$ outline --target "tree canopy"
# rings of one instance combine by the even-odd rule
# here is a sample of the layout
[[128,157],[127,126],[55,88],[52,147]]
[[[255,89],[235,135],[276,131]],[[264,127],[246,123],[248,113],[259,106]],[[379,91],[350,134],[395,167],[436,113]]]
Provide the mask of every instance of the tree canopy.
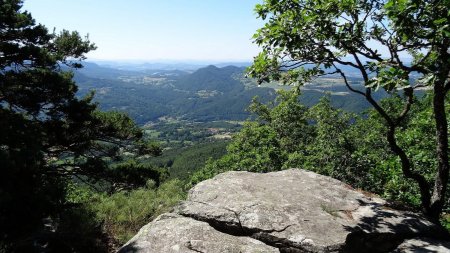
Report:
[[[262,47],[262,51],[255,59],[249,73],[261,81],[280,80],[289,84],[301,84],[317,76],[332,74],[340,74],[348,89],[365,97],[382,117],[388,129],[386,135],[390,149],[400,158],[404,176],[415,181],[420,187],[423,211],[432,218],[438,218],[444,204],[449,172],[447,115],[445,111],[447,94],[450,87],[450,28],[448,24],[450,20],[450,2],[446,0],[351,0],[347,1],[329,0],[265,0],[264,3],[256,6],[256,13],[267,23],[253,35],[255,43]],[[414,92],[423,87],[433,91],[432,115],[435,123],[436,151],[437,170],[434,182],[427,180],[422,173],[414,168],[415,162],[397,142],[396,132],[402,123],[411,113],[411,106],[414,102]],[[399,92],[403,93],[403,109],[392,115],[374,99],[372,93],[379,88],[392,93]],[[349,72],[344,67],[353,69],[360,77],[364,86],[363,90],[357,89],[348,77]]]
[[141,131],[128,116],[117,112],[110,113],[97,111],[91,94],[81,99],[76,97],[77,87],[72,79],[73,75],[71,70],[82,67],[81,61],[85,59],[85,54],[96,47],[87,37],[83,38],[76,32],[63,31],[59,33],[51,32],[44,26],[35,22],[30,13],[21,10],[22,0],[1,0],[0,5],[0,171],[0,245],[14,242],[17,247],[27,242],[26,237],[30,235],[43,218],[54,214],[65,206],[65,189],[68,181],[77,178],[90,183],[100,180],[123,183],[128,185],[138,183],[145,184],[145,177],[158,179],[158,172],[144,166],[134,166],[134,170],[129,169],[126,173],[119,173],[108,166],[110,162],[118,160],[121,154],[127,150],[137,154],[149,153],[157,155],[160,151],[158,147],[143,141]]

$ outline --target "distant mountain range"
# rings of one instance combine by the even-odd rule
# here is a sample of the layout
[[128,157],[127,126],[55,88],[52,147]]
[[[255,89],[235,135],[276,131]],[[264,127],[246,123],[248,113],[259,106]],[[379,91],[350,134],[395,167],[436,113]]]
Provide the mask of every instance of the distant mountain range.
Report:
[[103,67],[107,67],[122,70],[141,71],[148,72],[146,71],[163,70],[179,70],[183,71],[192,72],[210,65],[213,65],[219,67],[233,66],[240,67],[247,67],[251,65],[251,62],[224,62],[202,61],[152,61],[148,62],[136,61],[124,61],[120,62],[116,61],[95,61],[91,62]]
[[[79,96],[85,95],[89,90],[96,90],[95,101],[99,103],[100,109],[125,111],[141,125],[156,121],[161,118],[175,118],[193,121],[233,120],[246,120],[250,115],[246,110],[254,96],[258,96],[263,103],[274,99],[276,95],[275,90],[288,88],[274,84],[258,86],[254,80],[244,78],[245,67],[232,66],[220,67],[211,65],[191,71],[176,69],[139,69],[129,70],[100,66],[94,63],[86,63],[84,68],[75,72],[75,80],[79,87]],[[335,106],[352,111],[359,112],[369,107],[366,101],[361,96],[348,92],[347,88],[336,78],[323,78],[303,88],[301,99],[302,103],[310,106],[316,103],[327,91],[330,95],[331,101]],[[377,98],[383,97],[387,94],[379,93]],[[358,86],[358,79],[351,80]]]

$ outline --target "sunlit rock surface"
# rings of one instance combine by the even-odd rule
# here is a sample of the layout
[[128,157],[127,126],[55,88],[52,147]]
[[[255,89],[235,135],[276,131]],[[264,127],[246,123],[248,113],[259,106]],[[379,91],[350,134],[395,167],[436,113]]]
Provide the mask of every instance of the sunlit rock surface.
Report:
[[300,169],[291,169],[283,171],[261,174],[245,172],[227,172],[200,183],[191,190],[187,200],[182,203],[171,214],[165,214],[142,228],[140,232],[121,249],[119,253],[130,252],[393,252],[417,252],[410,250],[419,245],[415,238],[427,238],[428,246],[437,245],[437,251],[422,251],[426,252],[450,252],[446,238],[447,234],[443,229],[418,214],[390,209],[385,201],[373,195],[358,191],[337,180]]

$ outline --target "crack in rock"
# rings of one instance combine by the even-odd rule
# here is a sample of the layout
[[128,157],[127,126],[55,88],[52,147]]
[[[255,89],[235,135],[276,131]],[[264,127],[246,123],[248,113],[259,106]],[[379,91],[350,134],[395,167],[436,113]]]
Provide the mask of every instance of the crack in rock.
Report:
[[311,250],[309,245],[301,245],[308,238],[304,238],[301,242],[293,242],[290,240],[285,238],[281,238],[271,234],[274,233],[281,233],[293,225],[291,223],[280,229],[272,229],[250,228],[243,226],[240,217],[240,213],[232,209],[221,206],[211,205],[211,204],[199,201],[189,201],[193,203],[197,203],[220,209],[233,213],[237,223],[222,221],[216,218],[203,216],[198,214],[188,213],[178,210],[178,213],[183,216],[191,218],[195,220],[206,222],[213,228],[220,232],[236,236],[241,236],[253,238],[267,245],[277,248],[282,252],[317,252],[316,246]]
[[[386,233],[387,234],[381,233],[369,235],[361,231],[355,230],[348,235],[345,245],[341,244],[331,245],[324,247],[308,243],[308,238],[303,238],[299,241],[295,241],[285,238],[281,238],[272,234],[282,232],[294,225],[290,224],[280,229],[265,229],[244,227],[240,218],[241,213],[229,208],[200,201],[188,201],[190,202],[204,205],[219,209],[222,209],[233,214],[235,220],[228,221],[217,219],[217,217],[208,217],[200,214],[190,213],[186,213],[180,210],[178,212],[180,215],[208,223],[211,227],[220,232],[235,236],[249,237],[257,240],[265,244],[279,249],[281,253],[312,252],[356,252],[351,249],[353,248],[368,247],[367,242],[366,240],[378,242],[377,244],[383,242],[380,238],[387,239],[392,236],[392,234]],[[380,248],[393,249],[397,245],[399,245],[405,238],[398,238],[389,244]],[[348,210],[338,210],[341,211],[348,211],[353,212],[360,208],[360,207]],[[360,240],[366,241],[366,243],[364,243]],[[371,248],[376,245],[373,245],[368,248]]]
[[215,208],[219,208],[227,211],[233,213],[236,219],[236,222],[230,221],[227,222],[218,220],[217,217],[210,217],[204,216],[194,213],[186,213],[179,209],[176,212],[180,215],[191,218],[195,220],[202,221],[208,223],[212,227],[217,230],[221,232],[235,236],[246,236],[245,232],[243,228],[237,212],[233,210],[222,207],[218,207],[205,202],[197,201],[189,201],[195,203],[206,205]]
[[189,241],[186,243],[186,247],[190,250],[194,251],[195,252],[202,253],[206,253],[202,251],[195,248],[194,245],[192,245],[191,241]]

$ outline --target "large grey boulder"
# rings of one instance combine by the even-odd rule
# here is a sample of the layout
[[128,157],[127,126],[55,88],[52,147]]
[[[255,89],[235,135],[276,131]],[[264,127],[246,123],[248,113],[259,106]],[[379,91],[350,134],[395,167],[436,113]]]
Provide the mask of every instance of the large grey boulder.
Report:
[[135,252],[146,253],[183,252],[204,252],[221,253],[225,252],[242,253],[273,252],[280,252],[275,248],[267,245],[257,240],[247,237],[238,237],[219,232],[204,222],[198,221],[175,214],[163,214],[149,224],[143,227],[136,236],[129,241],[120,251],[122,253],[131,253]]
[[[187,200],[179,205],[169,219],[161,217],[145,227],[120,252],[243,252],[297,252],[389,252],[395,250],[406,239],[421,237],[440,239],[446,238],[445,230],[417,214],[405,211],[399,211],[388,207],[385,201],[373,195],[355,190],[340,181],[303,170],[292,169],[283,171],[263,174],[244,172],[227,172],[200,183],[190,190]],[[131,245],[135,245],[136,251],[125,251]]]

